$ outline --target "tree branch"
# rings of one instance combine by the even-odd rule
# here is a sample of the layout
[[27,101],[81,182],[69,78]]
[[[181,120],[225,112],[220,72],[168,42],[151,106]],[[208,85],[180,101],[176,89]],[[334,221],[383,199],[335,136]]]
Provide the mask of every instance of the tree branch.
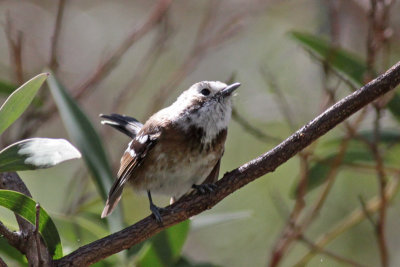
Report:
[[223,178],[217,182],[217,188],[214,193],[207,195],[202,195],[195,193],[185,196],[172,205],[167,207],[161,214],[163,218],[163,225],[157,224],[153,217],[149,216],[129,227],[79,248],[70,254],[54,262],[56,266],[86,266],[139,243],[167,228],[211,208],[223,199],[240,188],[265,174],[273,171],[300,151],[366,105],[396,87],[400,82],[400,62],[385,73],[337,103],[303,127],[273,149],[253,160],[225,174]]
[[[27,258],[30,266],[40,266],[42,262],[43,266],[51,266],[52,262],[51,256],[43,240],[40,238],[39,243],[41,255],[41,260],[38,256],[38,250],[36,240],[35,230],[35,226],[23,218],[16,214],[16,218],[20,229],[19,236],[19,240],[9,238],[5,235],[9,243],[22,252]],[[16,191],[31,197],[30,193],[26,186],[17,173],[13,172],[5,172],[0,174],[0,189],[6,189]],[[14,240],[18,243],[13,243]]]

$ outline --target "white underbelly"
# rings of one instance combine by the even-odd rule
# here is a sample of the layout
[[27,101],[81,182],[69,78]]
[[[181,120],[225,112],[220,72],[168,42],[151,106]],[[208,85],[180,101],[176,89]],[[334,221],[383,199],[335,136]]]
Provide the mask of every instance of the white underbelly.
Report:
[[[145,179],[148,181],[142,186],[140,188],[136,187],[135,190],[140,191],[149,190],[153,193],[176,197],[178,198],[191,190],[193,184],[199,185],[206,179],[211,172],[219,158],[216,154],[210,153],[206,155],[199,155],[197,156],[189,155],[183,160],[172,165],[171,167],[152,171],[151,173],[147,173]],[[158,164],[162,166],[163,155],[160,155]]]

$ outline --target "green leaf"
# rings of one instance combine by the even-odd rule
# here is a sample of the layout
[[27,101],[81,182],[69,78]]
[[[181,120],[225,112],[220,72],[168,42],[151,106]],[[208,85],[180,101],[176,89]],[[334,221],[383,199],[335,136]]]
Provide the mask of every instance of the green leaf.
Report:
[[41,86],[48,76],[48,73],[42,73],[33,78],[24,84],[12,93],[6,100],[0,108],[0,135],[17,119],[18,119],[27,108],[32,101],[37,92]]
[[7,96],[9,95],[17,89],[17,86],[8,82],[4,81],[0,81],[0,95],[3,95]]
[[[400,142],[400,134],[399,130],[393,129],[382,129],[380,132],[380,138],[379,142],[380,144],[384,144],[389,146]],[[360,146],[364,146],[364,142],[360,138],[364,139],[369,142],[373,142],[374,140],[374,134],[372,130],[363,130],[358,133],[356,138],[352,139],[350,145],[353,147],[357,146],[357,150]],[[339,138],[334,138],[325,142],[322,146],[329,147],[336,147],[342,142],[343,138],[344,137],[337,137]]]
[[178,261],[183,246],[186,240],[189,230],[191,221],[187,220],[179,224],[169,228],[161,232],[155,236],[148,242],[143,247],[137,262],[137,265],[143,267],[147,266],[158,267],[167,266],[171,266]]
[[[5,238],[1,237],[0,238],[0,254],[6,255],[8,257],[16,261],[22,265],[27,266],[27,261],[24,255],[19,251],[8,243],[8,242]],[[9,266],[11,266],[10,263]]]
[[0,172],[11,171],[34,170],[34,169],[47,168],[51,167],[64,161],[81,157],[80,152],[67,141],[63,139],[39,138],[33,138],[20,141],[11,145],[0,151]]
[[317,56],[325,61],[337,71],[344,75],[358,86],[362,86],[364,83],[364,79],[367,69],[365,61],[358,56],[354,54],[343,49],[334,47],[330,45],[329,41],[308,33],[303,33],[294,31],[290,33],[290,34],[293,39],[300,44],[303,48]]
[[[355,54],[343,49],[334,47],[326,40],[311,34],[292,31],[294,32],[290,32],[291,37],[297,42],[306,50],[310,52],[328,64],[334,69],[340,73],[349,80],[353,82],[358,87],[364,86],[365,81],[365,77],[367,70],[366,62]],[[400,123],[400,95],[397,91],[387,105],[388,109]]]
[[312,53],[329,64],[331,66],[359,86],[364,85],[364,77],[367,70],[366,63],[361,58],[354,54],[343,49],[334,47],[330,45],[329,41],[308,33],[303,33],[294,31],[290,33],[293,38],[296,41],[306,50]]
[[[328,177],[331,167],[335,160],[338,155],[336,152],[327,156],[321,160],[313,164],[309,170],[308,177],[306,192],[307,193],[318,187],[324,183]],[[366,148],[359,148],[351,150],[347,150],[340,164],[349,164],[357,162],[373,162],[374,158],[370,150]],[[291,197],[295,197],[298,190],[298,186],[297,181],[290,193]]]
[[108,191],[113,182],[111,169],[98,134],[87,117],[72,97],[67,92],[63,86],[57,81],[55,76],[53,74],[47,81],[51,92],[56,103],[65,126],[71,138],[79,149],[94,179],[100,193],[103,199],[106,200]]
[[[34,225],[35,225],[36,215],[36,202],[32,199],[18,192],[7,190],[0,190],[0,205],[10,210],[19,215]],[[40,208],[39,227],[39,231],[48,248],[50,253],[54,259],[58,259],[62,257],[62,248],[60,238],[56,227],[54,223],[51,219],[47,212],[42,208]]]
[[[91,122],[72,97],[68,93],[55,77],[55,75],[51,75],[47,81],[51,92],[58,108],[64,124],[70,136],[82,154],[88,168],[100,194],[104,201],[107,199],[108,192],[113,182],[113,177],[110,165],[99,137]],[[110,229],[113,231],[120,230],[123,226],[122,215],[119,207],[114,212],[114,216],[109,216],[108,221],[110,224]]]
[[197,263],[193,263],[188,259],[184,257],[181,257],[177,262],[177,263],[172,266],[177,267],[216,267],[219,266],[214,264],[208,263],[201,263],[203,262]]

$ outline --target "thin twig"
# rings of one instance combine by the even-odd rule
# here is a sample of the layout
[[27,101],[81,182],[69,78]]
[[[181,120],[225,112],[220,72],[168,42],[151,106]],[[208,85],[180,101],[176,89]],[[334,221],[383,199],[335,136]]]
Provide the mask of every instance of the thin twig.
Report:
[[61,27],[64,11],[66,1],[64,0],[59,0],[56,18],[53,35],[52,34],[51,42],[50,55],[49,66],[52,71],[56,73],[57,69],[59,65],[59,60],[57,59],[57,55],[58,43],[61,30]]
[[[362,221],[366,218],[366,213],[363,208],[359,208],[352,212],[328,231],[327,231],[317,238],[315,244],[319,247],[324,247],[343,233],[345,232]],[[385,190],[386,197],[388,200],[393,199],[398,191],[399,187],[399,175],[398,173],[388,185]],[[367,202],[365,206],[365,210],[370,214],[377,212],[380,208],[382,203],[380,197],[376,196],[371,199]],[[299,260],[294,266],[298,267],[305,266],[311,260],[314,255],[314,252],[310,251]]]
[[168,97],[176,88],[183,79],[193,72],[198,64],[204,57],[207,52],[221,45],[229,40],[238,33],[241,27],[240,22],[245,15],[244,13],[237,14],[229,18],[225,24],[217,29],[215,33],[210,36],[211,30],[217,16],[215,12],[219,9],[216,5],[219,5],[220,1],[209,1],[209,4],[198,29],[196,37],[192,47],[180,66],[172,74],[169,78],[155,93],[153,99],[154,99],[148,108],[145,115],[149,116],[162,107]]
[[16,80],[17,84],[21,84],[24,82],[23,71],[22,56],[23,34],[21,31],[17,31],[16,35],[17,33],[16,40],[13,36],[13,25],[10,14],[8,11],[6,14],[6,20],[5,31],[9,46],[10,52],[11,64],[14,68],[14,72],[16,77]]
[[[158,2],[145,22],[139,27],[134,29],[134,30],[118,47],[111,55],[98,66],[94,72],[71,92],[73,98],[78,100],[88,94],[92,88],[106,78],[117,65],[120,60],[125,53],[134,44],[154,28],[161,20],[163,16],[165,16],[173,0],[159,0]],[[49,107],[38,114],[30,121],[28,121],[20,135],[20,137],[25,138],[39,129],[41,125],[51,119],[56,114],[57,108],[53,102]]]
[[[283,255],[287,252],[294,240],[296,240],[311,224],[319,213],[319,212],[328,196],[334,183],[335,179],[348,147],[350,141],[356,131],[349,131],[339,146],[337,156],[334,158],[327,175],[325,179],[326,181],[325,185],[315,204],[310,212],[304,218],[303,222],[297,222],[301,211],[304,208],[300,200],[296,200],[296,203],[293,209],[291,217],[281,234],[272,251],[269,266],[273,267],[278,265],[282,259]],[[352,128],[357,129],[365,115],[365,109],[363,109],[361,113],[352,125]],[[303,190],[303,195],[305,192],[305,187]]]
[[35,237],[37,251],[38,261],[38,265],[39,267],[43,265],[43,261],[41,256],[40,241],[39,225],[40,217],[40,205],[38,202],[35,207],[36,210],[35,227],[34,233]]
[[22,239],[20,233],[11,231],[0,221],[0,235],[4,236],[11,245],[21,251],[22,249],[20,245],[21,239]]
[[244,130],[258,139],[263,142],[269,143],[274,142],[274,143],[283,141],[282,140],[282,139],[269,135],[265,133],[261,130],[255,127],[250,123],[244,117],[240,115],[240,111],[239,113],[236,108],[232,108],[232,119],[240,125]]
[[[387,204],[385,193],[385,189],[387,181],[384,169],[382,156],[379,150],[380,133],[381,108],[377,100],[374,105],[375,109],[375,116],[373,128],[373,141],[370,146],[376,163],[376,170],[379,187],[379,194],[381,198],[381,205],[377,222],[375,226],[375,230],[380,254],[381,266],[386,267],[389,265],[389,254],[385,234],[385,227]],[[367,46],[367,58],[366,62],[367,66],[366,79],[368,80],[372,77],[376,63],[376,56],[382,44],[382,39],[379,33],[380,25],[387,23],[380,21],[378,16],[377,5],[383,4],[383,1],[379,0],[370,0],[370,5],[371,5],[368,16],[368,30],[366,46]]]
[[114,101],[111,110],[115,111],[122,110],[122,109],[127,101],[129,99],[135,94],[136,94],[143,85],[150,73],[160,58],[162,53],[165,51],[165,47],[167,43],[167,39],[171,37],[171,32],[167,16],[165,16],[163,20],[163,27],[161,27],[157,35],[154,39],[147,52],[139,63],[137,68],[132,78],[125,87],[119,94]]
[[217,187],[212,194],[202,195],[196,192],[183,197],[173,204],[165,208],[161,213],[163,220],[163,225],[158,224],[152,216],[148,216],[135,224],[115,233],[81,247],[53,263],[57,266],[85,266],[96,262],[111,255],[128,248],[145,240],[165,229],[213,207],[223,199],[245,185],[266,174],[273,171],[310,144],[366,105],[393,89],[400,83],[400,61],[388,71],[350,95],[346,97],[304,126],[272,150],[245,164],[227,173],[216,183]]
[[151,13],[145,22],[141,26],[137,28],[131,33],[128,36],[114,51],[110,56],[97,67],[93,74],[92,74],[83,82],[79,86],[72,90],[75,98],[79,98],[88,93],[88,89],[93,87],[106,78],[108,74],[112,71],[129,48],[149,32],[160,22],[163,17],[167,12],[173,0],[159,0],[153,9]]
[[372,216],[368,210],[367,209],[366,204],[362,196],[360,194],[359,199],[363,212],[365,213],[365,216],[371,224],[374,230],[375,228],[376,230],[376,223],[372,217]]
[[279,103],[278,107],[286,120],[291,130],[294,131],[296,128],[296,126],[293,119],[294,115],[287,100],[285,96],[282,92],[275,79],[273,75],[264,67],[265,68],[260,68],[260,73],[261,73],[264,80],[264,81],[270,90],[276,97],[276,102]]
[[322,247],[320,247],[312,242],[312,241],[303,236],[300,236],[299,239],[301,241],[309,247],[314,253],[318,253],[323,254],[333,259],[338,262],[345,263],[345,264],[357,267],[365,267],[365,265],[363,265],[353,260],[349,259],[337,254],[327,250]]
[[379,213],[378,220],[376,226],[376,230],[381,258],[381,262],[383,267],[389,266],[389,257],[387,245],[385,235],[385,222],[386,218],[387,202],[385,194],[385,189],[387,182],[386,174],[385,173],[383,160],[379,150],[380,132],[380,108],[376,105],[375,110],[376,116],[374,122],[374,132],[373,153],[376,164],[376,169],[379,186],[379,192],[381,199],[382,204]]

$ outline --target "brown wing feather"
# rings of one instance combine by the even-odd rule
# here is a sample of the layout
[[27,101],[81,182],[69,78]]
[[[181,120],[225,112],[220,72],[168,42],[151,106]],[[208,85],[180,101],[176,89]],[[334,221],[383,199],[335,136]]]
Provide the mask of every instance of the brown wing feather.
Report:
[[151,136],[144,137],[139,135],[132,142],[129,148],[135,152],[135,156],[133,158],[129,152],[125,152],[121,160],[121,164],[120,168],[118,172],[118,179],[115,181],[110,190],[107,201],[103,210],[101,217],[103,218],[111,214],[120,200],[123,189],[125,184],[131,177],[135,169],[139,166],[144,159],[149,150],[156,144],[157,138],[159,136]]
[[220,168],[220,161],[222,160],[218,160],[218,161],[207,178],[206,178],[202,184],[210,184],[214,183],[218,181],[218,179]]

